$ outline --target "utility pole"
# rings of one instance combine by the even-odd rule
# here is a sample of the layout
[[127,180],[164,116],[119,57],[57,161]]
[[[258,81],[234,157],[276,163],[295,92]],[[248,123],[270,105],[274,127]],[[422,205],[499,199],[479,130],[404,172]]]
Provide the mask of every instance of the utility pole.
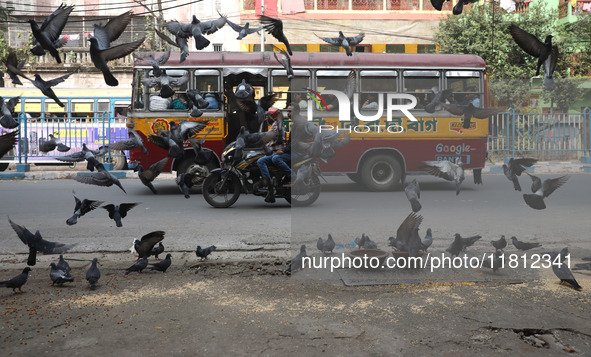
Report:
[[[263,52],[264,52],[265,48],[264,44],[265,40],[264,35],[264,29],[265,28],[261,29],[261,38],[260,51]],[[265,13],[265,0],[261,0],[261,15],[264,15]]]

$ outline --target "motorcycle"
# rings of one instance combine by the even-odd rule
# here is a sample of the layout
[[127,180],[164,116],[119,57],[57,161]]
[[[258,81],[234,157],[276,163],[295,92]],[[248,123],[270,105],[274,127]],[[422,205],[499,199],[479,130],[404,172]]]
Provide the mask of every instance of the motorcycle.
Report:
[[[262,197],[267,197],[267,188],[262,186],[262,177],[256,161],[265,155],[262,151],[247,151],[244,156],[236,159],[235,155],[242,155],[242,150],[237,150],[235,141],[226,147],[222,155],[223,167],[212,170],[203,182],[202,191],[205,200],[212,206],[218,208],[226,208],[232,206],[237,200],[241,194],[251,194]],[[291,167],[297,177],[291,185],[288,184],[289,177],[285,177],[282,171],[273,166],[269,166],[271,181],[274,186],[275,199],[283,198],[294,206],[302,207],[310,205],[316,201],[320,194],[320,179],[321,175],[318,162],[313,157],[305,156]]]

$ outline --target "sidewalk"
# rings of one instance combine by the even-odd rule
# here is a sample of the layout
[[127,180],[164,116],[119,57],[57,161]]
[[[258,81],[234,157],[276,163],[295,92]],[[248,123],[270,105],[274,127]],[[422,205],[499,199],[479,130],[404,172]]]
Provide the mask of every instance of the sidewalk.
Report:
[[[16,165],[11,164],[7,170],[0,173],[0,180],[41,180],[64,179],[71,179],[76,176],[83,175],[87,172],[84,165],[79,164],[74,167],[66,166],[40,166],[30,165],[30,171],[26,172],[17,172]],[[570,161],[539,161],[535,165],[529,172],[539,174],[570,174],[587,172],[591,173],[591,162],[585,162],[578,160]],[[489,174],[503,174],[502,162],[497,162],[493,165],[488,161],[482,173]],[[137,173],[132,170],[127,170],[123,171],[110,171],[118,178],[138,178]],[[163,173],[156,178],[159,179],[175,179],[176,173]]]

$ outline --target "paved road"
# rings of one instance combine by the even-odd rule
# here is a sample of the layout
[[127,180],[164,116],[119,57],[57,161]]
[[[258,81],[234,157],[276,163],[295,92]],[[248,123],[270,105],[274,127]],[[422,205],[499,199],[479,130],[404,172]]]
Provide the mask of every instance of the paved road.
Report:
[[[159,180],[155,183],[160,194],[154,195],[136,179],[121,180],[129,195],[124,195],[117,187],[105,188],[85,185],[69,180],[31,181],[5,181],[0,184],[0,196],[3,202],[0,213],[0,230],[6,241],[0,248],[0,254],[25,251],[24,246],[16,238],[5,217],[9,214],[12,220],[33,230],[39,229],[46,239],[70,243],[79,242],[76,251],[122,251],[128,249],[132,240],[151,231],[161,229],[167,232],[166,246],[173,250],[191,250],[198,244],[205,245],[214,244],[229,250],[263,247],[267,249],[286,248],[292,238],[296,247],[303,242],[315,247],[316,238],[332,233],[338,243],[346,243],[365,232],[384,248],[388,237],[394,235],[397,228],[410,211],[410,206],[403,192],[370,193],[345,177],[329,177],[318,201],[309,208],[293,209],[285,202],[281,201],[274,205],[265,204],[261,198],[252,196],[241,196],[235,205],[228,209],[212,209],[199,194],[185,200],[171,180]],[[514,235],[520,239],[539,241],[549,248],[567,245],[591,252],[591,243],[588,232],[588,221],[591,205],[590,174],[574,174],[566,184],[546,199],[548,208],[539,212],[526,206],[520,193],[513,190],[510,182],[502,175],[484,175],[484,185],[474,185],[470,176],[463,184],[461,194],[456,197],[453,184],[430,176],[418,176],[422,191],[421,201],[423,208],[419,213],[424,216],[421,234],[430,226],[436,238],[434,247],[443,250],[448,246],[454,233],[458,232],[464,236],[479,234],[483,236],[482,247],[488,248],[490,239]],[[78,197],[104,200],[108,203],[143,202],[124,219],[124,227],[118,229],[102,209],[88,213],[74,226],[68,227],[64,222],[73,212],[72,189],[76,190]],[[529,177],[521,177],[523,192],[529,192]]]

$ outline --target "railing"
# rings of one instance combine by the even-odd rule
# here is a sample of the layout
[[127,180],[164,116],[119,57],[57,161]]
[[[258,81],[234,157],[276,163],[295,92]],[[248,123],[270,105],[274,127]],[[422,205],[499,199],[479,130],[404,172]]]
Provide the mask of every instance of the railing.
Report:
[[[105,112],[101,117],[96,119],[83,117],[61,118],[25,118],[24,115],[19,116],[19,137],[16,147],[2,158],[2,162],[12,162],[20,164],[35,163],[55,163],[59,162],[56,157],[65,156],[81,150],[85,143],[89,149],[97,150],[101,146],[129,138],[124,117],[111,118]],[[56,150],[46,153],[39,151],[39,146],[45,141],[49,139],[49,134],[55,135],[65,145],[70,147],[69,152],[60,152]],[[121,153],[109,153],[103,159],[110,163],[113,157],[125,155]]]
[[[342,11],[346,10],[361,11],[415,11],[419,10],[424,11],[436,11],[431,4],[430,0],[304,0],[304,7],[306,11],[315,10],[335,10]],[[242,0],[243,10],[255,10],[255,0]],[[452,1],[446,1],[441,9],[444,11],[451,11],[453,6]]]
[[591,149],[590,131],[591,117],[591,109],[587,108],[581,113],[574,114],[568,113],[550,113],[520,114],[511,109],[494,117],[491,123],[487,149],[491,155],[510,157],[522,156],[526,155],[533,156],[541,160],[561,160],[576,159],[582,156],[589,156]]

